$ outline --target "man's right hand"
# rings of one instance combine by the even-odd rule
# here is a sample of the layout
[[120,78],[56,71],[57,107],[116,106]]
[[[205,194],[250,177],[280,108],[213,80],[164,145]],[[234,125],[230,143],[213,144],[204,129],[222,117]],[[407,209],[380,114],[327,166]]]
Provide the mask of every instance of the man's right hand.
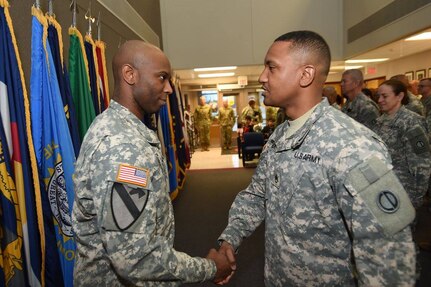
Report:
[[216,265],[217,271],[213,281],[216,283],[223,282],[233,274],[233,269],[232,269],[227,257],[222,253],[218,252],[214,249],[210,249],[210,250],[206,258],[214,261]]

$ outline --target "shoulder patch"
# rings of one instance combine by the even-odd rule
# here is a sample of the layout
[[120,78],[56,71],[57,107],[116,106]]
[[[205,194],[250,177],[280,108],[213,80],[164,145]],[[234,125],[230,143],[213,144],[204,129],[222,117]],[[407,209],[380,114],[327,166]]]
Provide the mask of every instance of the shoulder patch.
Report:
[[133,166],[122,164],[120,164],[118,170],[117,176],[116,178],[116,182],[132,184],[143,187],[147,186],[148,175],[149,171],[148,169],[140,168]]
[[424,131],[418,126],[415,126],[415,127],[407,132],[407,136],[408,140],[409,140],[414,152],[417,154],[421,154],[427,152],[429,152],[430,148],[429,146],[429,142]]
[[391,236],[400,231],[413,221],[415,215],[415,211],[406,192],[393,170],[388,169],[385,163],[376,157],[372,157],[367,161],[354,168],[349,174],[346,181],[346,188],[350,187],[357,191],[356,196],[362,198],[370,212],[371,212],[382,227],[385,234]]

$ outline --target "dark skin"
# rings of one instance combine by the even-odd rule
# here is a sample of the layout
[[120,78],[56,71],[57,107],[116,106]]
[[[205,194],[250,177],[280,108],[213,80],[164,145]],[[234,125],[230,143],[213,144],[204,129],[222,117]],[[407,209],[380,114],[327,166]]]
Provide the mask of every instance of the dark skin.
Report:
[[[166,102],[169,94],[173,92],[170,84],[171,72],[171,65],[165,54],[158,48],[142,41],[134,40],[130,40],[123,44],[119,49],[115,55],[112,62],[112,67],[114,75],[114,87],[113,100],[130,110],[134,115],[140,119],[144,119],[144,114],[152,114],[158,111]],[[215,249],[211,249],[206,258],[214,261],[217,267],[217,271],[213,281],[221,285],[225,279],[232,274],[232,270],[225,255],[216,251]]]

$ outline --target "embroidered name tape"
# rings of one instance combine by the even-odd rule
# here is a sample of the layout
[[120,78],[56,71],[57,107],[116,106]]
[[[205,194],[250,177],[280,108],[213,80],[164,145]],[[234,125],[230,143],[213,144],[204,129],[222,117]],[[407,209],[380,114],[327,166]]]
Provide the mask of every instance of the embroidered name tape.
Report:
[[144,187],[148,186],[147,185],[148,173],[149,171],[147,169],[139,168],[132,166],[121,164],[120,164],[116,180],[118,182],[128,183]]

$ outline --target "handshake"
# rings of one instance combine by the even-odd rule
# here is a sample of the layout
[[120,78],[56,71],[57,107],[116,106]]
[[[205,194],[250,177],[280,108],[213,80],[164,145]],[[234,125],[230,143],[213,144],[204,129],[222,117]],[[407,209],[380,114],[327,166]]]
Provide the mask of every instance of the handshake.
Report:
[[213,280],[215,284],[222,285],[228,283],[230,279],[233,275],[236,269],[236,262],[234,253],[235,253],[233,248],[230,244],[225,241],[224,240],[218,251],[214,249],[210,249],[210,250],[206,258],[214,261],[216,265],[217,269],[216,275]]

